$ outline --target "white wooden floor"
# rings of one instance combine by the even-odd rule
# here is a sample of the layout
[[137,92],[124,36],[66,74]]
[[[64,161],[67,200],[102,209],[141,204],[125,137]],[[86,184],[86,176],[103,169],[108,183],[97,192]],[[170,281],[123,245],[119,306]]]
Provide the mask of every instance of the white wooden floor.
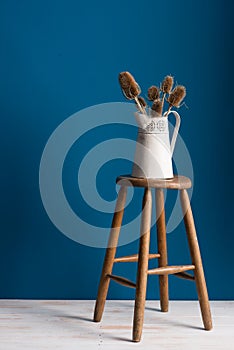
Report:
[[147,301],[146,305],[143,337],[141,343],[131,343],[131,336],[133,305],[133,301],[107,301],[102,323],[92,323],[94,301],[41,301],[19,300],[0,300],[0,350],[23,350],[54,349],[58,350],[107,349],[116,349],[120,350],[131,349],[148,349],[195,350],[211,349],[234,350],[234,302],[227,302],[219,301],[211,302],[214,326],[212,331],[203,330],[197,301],[171,301],[169,313],[160,313],[158,301]]

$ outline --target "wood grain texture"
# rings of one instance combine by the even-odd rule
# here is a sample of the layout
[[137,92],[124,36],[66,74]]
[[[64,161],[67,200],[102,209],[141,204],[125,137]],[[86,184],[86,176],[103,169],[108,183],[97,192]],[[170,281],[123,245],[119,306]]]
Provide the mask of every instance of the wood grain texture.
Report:
[[[114,262],[118,263],[125,262],[138,262],[138,254],[135,254],[131,255],[122,257],[118,257],[114,259]],[[155,259],[160,257],[160,254],[156,253],[154,254],[149,254],[148,256],[148,260]]]
[[141,231],[140,229],[141,234],[139,248],[139,254],[136,290],[135,304],[134,308],[133,331],[132,340],[135,342],[139,342],[141,338],[144,318],[144,311],[146,295],[147,282],[148,260],[150,237],[151,218],[152,210],[152,196],[150,188],[145,188],[142,206]]
[[123,186],[145,187],[157,188],[162,189],[162,188],[173,189],[186,189],[191,188],[192,184],[190,179],[184,176],[180,176],[176,175],[171,179],[161,179],[139,178],[133,177],[130,175],[122,175],[118,177],[117,176],[116,183]]
[[146,301],[145,308],[144,329],[142,341],[137,344],[131,342],[132,327],[131,322],[134,301],[128,300],[106,300],[105,315],[101,323],[92,323],[92,317],[95,301],[89,300],[0,300],[0,350],[89,350],[129,350],[133,349],[144,350],[196,350],[200,349],[205,350],[233,350],[234,338],[233,326],[234,322],[234,301],[211,301],[211,306],[215,327],[213,331],[207,332],[201,329],[200,318],[197,301],[170,301],[170,313],[159,313],[159,300]]
[[113,217],[111,230],[107,248],[106,251],[102,272],[99,285],[97,298],[94,313],[94,322],[100,322],[104,309],[106,299],[108,291],[110,279],[107,275],[112,273],[113,265],[117,247],[119,235],[123,217],[124,211],[124,206],[126,201],[127,187],[121,187],[118,194],[118,198],[116,204],[115,212]]
[[148,274],[151,275],[164,275],[175,274],[177,273],[195,269],[195,266],[193,265],[183,265],[179,266],[179,265],[177,266],[171,266],[161,267],[153,269],[148,270]]
[[[167,253],[167,247],[166,226],[165,217],[164,198],[164,194],[162,189],[156,189],[155,193],[156,199],[156,214],[157,222],[156,220],[157,233],[157,237],[158,251],[160,255],[158,262],[158,267],[166,267],[168,262]],[[160,298],[161,312],[168,312],[169,302],[168,278],[167,275],[160,275],[159,278]]]
[[199,246],[192,212],[189,199],[188,194],[186,190],[182,190],[180,195],[181,197],[181,202],[184,218],[184,222],[188,240],[192,262],[195,267],[194,273],[198,296],[199,301],[203,320],[204,326],[206,330],[212,330],[212,320],[211,315],[208,295],[204,273],[203,268]]

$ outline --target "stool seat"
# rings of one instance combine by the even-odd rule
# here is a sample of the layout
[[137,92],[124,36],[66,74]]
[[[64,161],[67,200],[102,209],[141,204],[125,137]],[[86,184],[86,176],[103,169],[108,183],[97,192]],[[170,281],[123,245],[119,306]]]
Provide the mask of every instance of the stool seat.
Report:
[[116,178],[116,183],[120,185],[127,186],[141,187],[148,188],[146,187],[153,188],[175,189],[179,190],[191,188],[192,184],[190,179],[188,177],[177,175],[170,179],[164,179],[144,178],[140,178],[134,177],[130,175],[121,175]]

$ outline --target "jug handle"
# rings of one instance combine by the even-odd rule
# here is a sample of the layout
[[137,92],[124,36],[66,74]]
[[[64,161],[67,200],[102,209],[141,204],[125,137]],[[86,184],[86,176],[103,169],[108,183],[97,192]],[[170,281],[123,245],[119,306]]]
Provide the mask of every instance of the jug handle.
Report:
[[171,141],[171,154],[173,154],[175,146],[176,141],[178,134],[179,129],[181,120],[180,116],[177,111],[172,110],[168,113],[166,112],[165,111],[164,116],[167,115],[167,118],[171,112],[172,113],[173,113],[176,119],[176,123],[174,129],[174,130]]

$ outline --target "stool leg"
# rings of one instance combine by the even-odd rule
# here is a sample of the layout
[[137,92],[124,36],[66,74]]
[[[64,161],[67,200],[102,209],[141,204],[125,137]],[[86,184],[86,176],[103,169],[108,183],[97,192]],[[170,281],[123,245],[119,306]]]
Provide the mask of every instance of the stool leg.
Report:
[[122,186],[119,191],[115,211],[112,222],[111,230],[105,257],[101,276],[99,286],[97,298],[95,307],[94,316],[94,322],[100,322],[104,309],[106,299],[108,291],[110,279],[107,275],[112,273],[112,270],[115,256],[118,242],[119,235],[121,227],[124,210],[125,200],[126,202],[127,187]]
[[[160,258],[158,260],[158,266],[163,267],[167,266],[168,262],[167,257],[167,251],[166,228],[165,218],[164,199],[164,194],[162,189],[156,189],[156,205],[157,223],[156,221],[157,231],[158,253],[160,254]],[[169,300],[168,293],[168,275],[159,275],[160,298],[160,304],[162,312],[168,312],[168,303],[169,305],[168,298]]]
[[140,243],[139,247],[137,280],[136,285],[136,294],[134,311],[133,330],[133,342],[139,342],[141,338],[143,324],[144,318],[144,310],[145,304],[147,283],[148,271],[148,259],[150,239],[151,216],[152,204],[152,199],[151,190],[148,188],[146,188],[144,194],[142,206],[141,231]]
[[192,262],[195,266],[194,274],[195,280],[201,311],[203,321],[205,329],[208,330],[212,329],[212,322],[209,301],[208,295],[204,273],[203,268],[201,256],[198,242],[196,232],[193,216],[187,191],[185,190],[181,190],[181,203],[184,216],[184,222],[186,230],[190,251]]

